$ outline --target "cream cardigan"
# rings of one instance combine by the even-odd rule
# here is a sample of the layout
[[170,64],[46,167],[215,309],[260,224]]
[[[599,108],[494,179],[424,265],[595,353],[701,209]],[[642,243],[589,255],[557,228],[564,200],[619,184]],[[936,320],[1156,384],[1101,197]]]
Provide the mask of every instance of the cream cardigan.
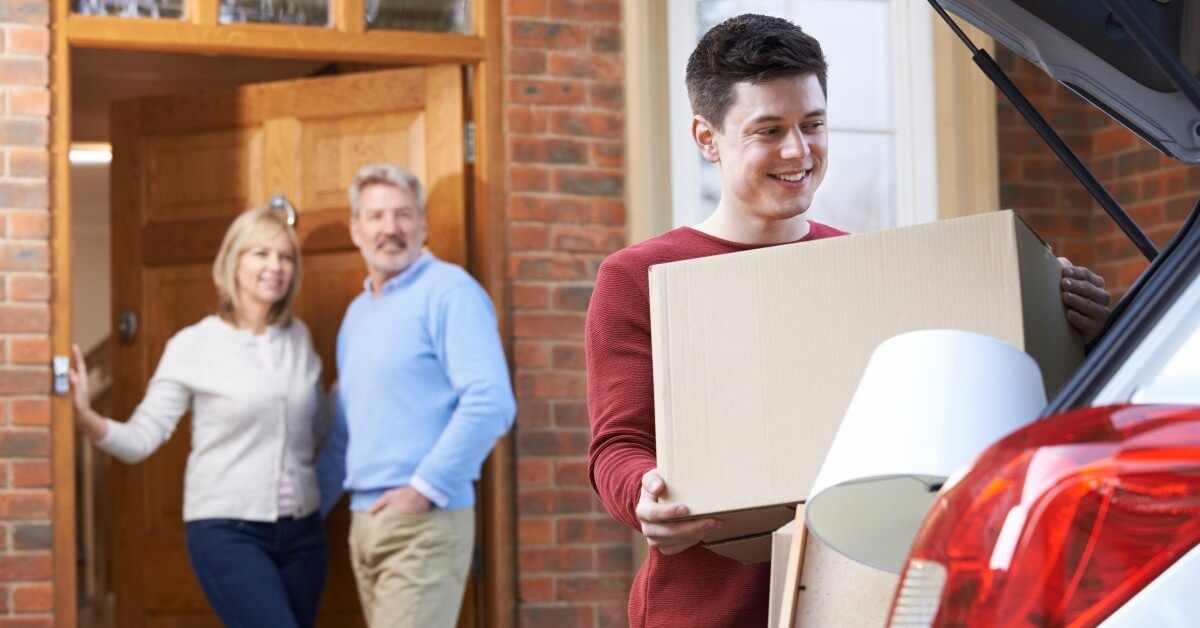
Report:
[[[316,449],[328,426],[319,380],[321,363],[314,351],[306,325],[295,319],[288,327],[268,329],[270,348],[277,358],[277,368],[270,368],[250,332],[237,329],[212,315],[182,330],[169,341],[141,403],[127,422],[108,421],[107,435],[96,445],[128,463],[140,462],[168,440],[185,411],[192,410],[191,448],[186,467],[183,515],[185,521],[213,518],[273,521],[282,516],[305,516],[317,510],[320,501],[314,467]],[[282,472],[292,481],[296,512],[278,513],[278,495]]]

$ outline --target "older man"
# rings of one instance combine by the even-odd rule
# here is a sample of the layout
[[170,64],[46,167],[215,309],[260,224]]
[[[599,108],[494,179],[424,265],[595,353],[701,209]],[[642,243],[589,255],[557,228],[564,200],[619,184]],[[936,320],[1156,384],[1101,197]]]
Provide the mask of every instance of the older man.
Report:
[[455,626],[471,561],[475,527],[473,483],[496,440],[510,428],[516,410],[492,304],[483,288],[461,267],[442,261],[423,248],[428,230],[422,184],[412,173],[390,163],[363,167],[350,187],[351,235],[366,261],[368,274],[363,291],[349,306],[338,335],[336,357],[339,381],[335,404],[338,419],[321,455],[325,512],[339,496],[338,483],[351,493],[351,559],[364,612],[369,626]]

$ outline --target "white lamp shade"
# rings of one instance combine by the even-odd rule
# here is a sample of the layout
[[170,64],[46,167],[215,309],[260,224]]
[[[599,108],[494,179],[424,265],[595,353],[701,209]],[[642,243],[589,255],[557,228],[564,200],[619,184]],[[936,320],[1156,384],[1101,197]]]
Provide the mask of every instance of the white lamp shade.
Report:
[[854,560],[897,574],[938,489],[959,467],[972,461],[988,446],[1014,430],[1033,421],[1047,403],[1039,368],[1031,356],[998,339],[956,330],[925,330],[901,334],[880,344],[871,357],[816,480],[805,508],[807,526],[825,543]]

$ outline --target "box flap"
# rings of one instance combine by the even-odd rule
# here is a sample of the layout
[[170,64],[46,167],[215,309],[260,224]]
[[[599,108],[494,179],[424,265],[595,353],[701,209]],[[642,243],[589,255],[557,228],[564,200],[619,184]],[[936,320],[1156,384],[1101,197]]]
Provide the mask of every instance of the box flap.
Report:
[[745,537],[705,544],[706,548],[718,554],[738,561],[746,565],[768,562],[771,558],[771,550],[772,546],[771,531]]

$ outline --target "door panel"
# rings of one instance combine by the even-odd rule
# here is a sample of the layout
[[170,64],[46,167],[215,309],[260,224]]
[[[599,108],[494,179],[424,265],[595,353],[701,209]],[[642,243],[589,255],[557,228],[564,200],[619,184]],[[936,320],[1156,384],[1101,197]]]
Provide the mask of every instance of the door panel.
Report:
[[[365,268],[349,237],[347,187],[360,164],[389,160],[410,168],[429,185],[430,248],[443,259],[466,265],[465,193],[463,183],[461,68],[441,66],[253,85],[236,89],[126,101],[113,106],[113,192],[114,310],[136,309],[142,328],[134,342],[114,347],[113,410],[118,419],[130,416],[169,337],[216,309],[210,266],[228,223],[245,208],[265,204],[273,194],[284,194],[296,205],[304,275],[294,311],[309,327],[325,368],[323,376],[327,384],[336,377],[333,353],[337,330],[348,302],[362,291]],[[187,563],[182,521],[183,475],[190,444],[189,422],[185,417],[168,443],[141,465],[114,465],[112,561],[117,626],[217,626]],[[347,556],[348,515],[340,511],[328,521],[331,567],[322,605],[321,623],[332,627],[363,624]],[[480,610],[469,595],[462,624],[473,625]]]

